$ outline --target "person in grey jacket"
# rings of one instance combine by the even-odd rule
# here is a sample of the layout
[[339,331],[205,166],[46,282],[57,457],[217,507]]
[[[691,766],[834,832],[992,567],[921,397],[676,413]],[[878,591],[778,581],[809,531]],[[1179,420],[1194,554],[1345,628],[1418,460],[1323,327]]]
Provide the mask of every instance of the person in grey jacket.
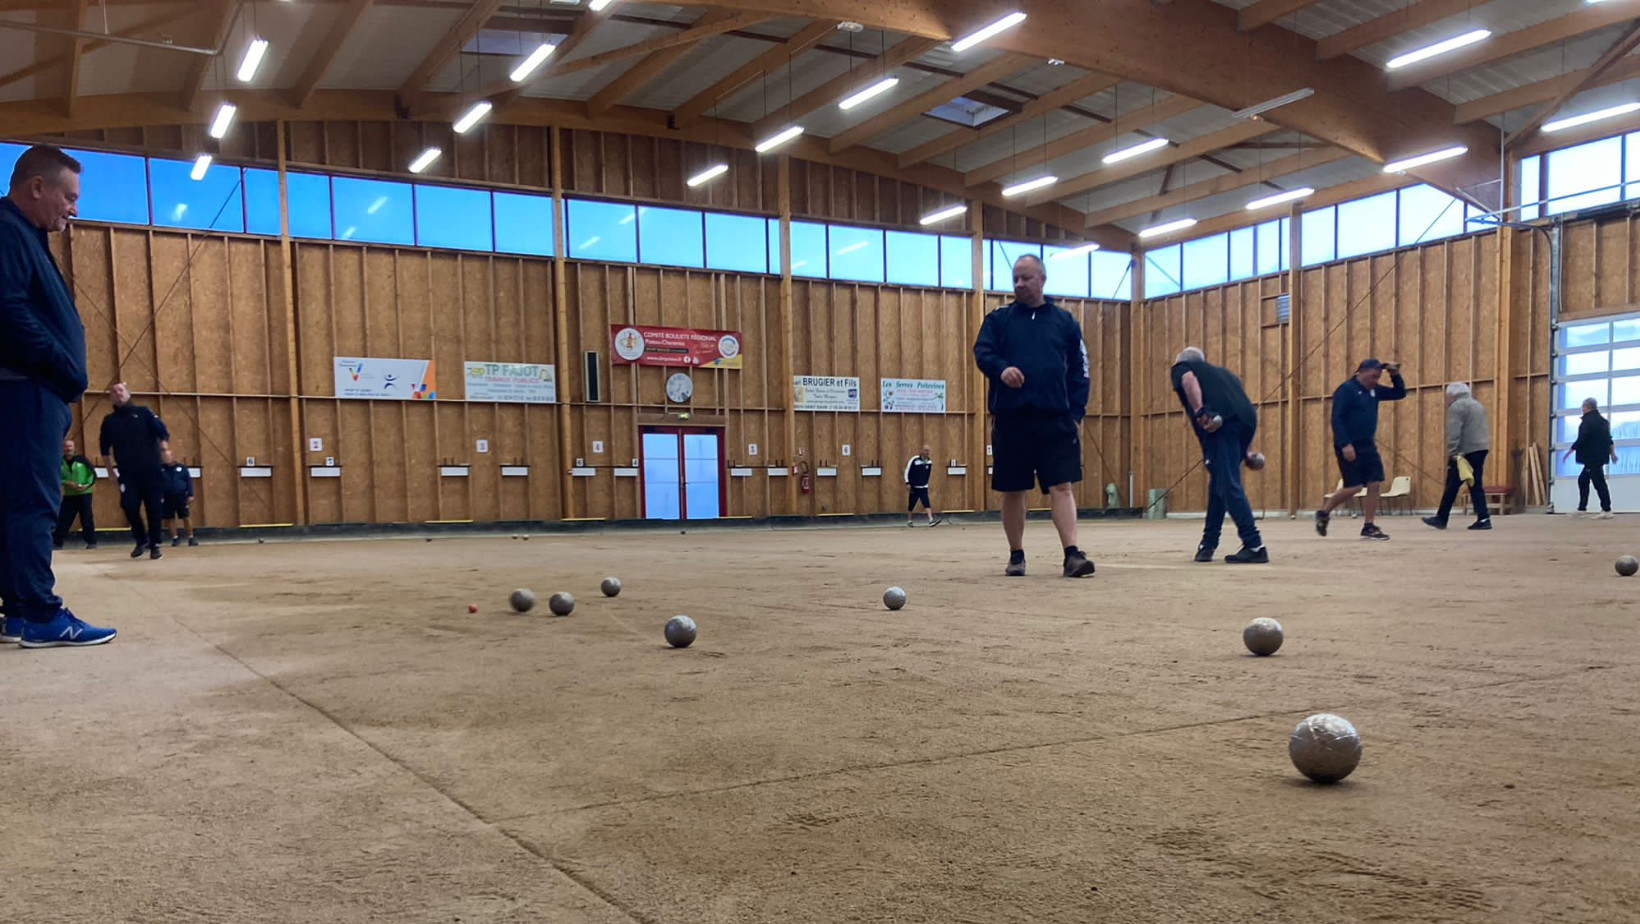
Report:
[[1491,525],[1484,484],[1484,464],[1489,451],[1489,425],[1484,407],[1475,399],[1467,383],[1455,382],[1446,387],[1446,449],[1448,457],[1447,478],[1444,493],[1436,516],[1423,518],[1426,524],[1437,529],[1446,529],[1450,512],[1462,485],[1459,463],[1461,457],[1473,472],[1470,488],[1472,502],[1477,518],[1470,530],[1491,530]]

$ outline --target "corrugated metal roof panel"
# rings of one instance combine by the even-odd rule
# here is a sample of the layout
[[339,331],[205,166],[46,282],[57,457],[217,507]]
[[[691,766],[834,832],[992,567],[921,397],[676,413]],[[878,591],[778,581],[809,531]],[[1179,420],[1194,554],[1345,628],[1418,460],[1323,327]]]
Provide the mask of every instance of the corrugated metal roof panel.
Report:
[[1494,36],[1517,31],[1560,17],[1585,7],[1583,0],[1495,0],[1461,15],[1400,34],[1384,42],[1368,46],[1355,52],[1355,56],[1380,66],[1392,57],[1424,47],[1473,29],[1486,28],[1493,31]]
[[[1268,187],[1247,187],[1163,210],[1153,221],[1149,214],[1118,222],[1118,226],[1135,232],[1152,224],[1188,217],[1205,220],[1243,209],[1248,202],[1271,191]],[[1308,185],[1320,190],[1372,176],[1382,171],[1380,166],[1365,158],[1358,157],[1325,165],[1290,175],[1277,182],[1280,187],[1290,189]],[[1268,217],[1280,217],[1274,213]]]
[[[388,7],[373,5],[364,15],[330,68],[321,86],[332,88],[396,89],[404,82],[432,49],[438,38],[450,30],[461,17],[460,8]],[[301,39],[305,47],[317,49],[325,32],[304,28]],[[286,7],[276,3],[271,10],[258,13],[264,24],[274,18],[269,12],[284,14]],[[271,55],[278,56],[285,52],[275,46],[269,50]]]

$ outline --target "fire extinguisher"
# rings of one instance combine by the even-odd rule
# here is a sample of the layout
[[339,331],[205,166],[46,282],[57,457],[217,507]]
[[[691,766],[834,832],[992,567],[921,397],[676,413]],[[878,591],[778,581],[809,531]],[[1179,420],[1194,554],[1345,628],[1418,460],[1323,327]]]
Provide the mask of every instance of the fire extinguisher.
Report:
[[807,495],[812,493],[812,481],[809,472],[809,467],[807,461],[802,461],[793,466],[794,473],[800,474],[799,483],[801,493]]

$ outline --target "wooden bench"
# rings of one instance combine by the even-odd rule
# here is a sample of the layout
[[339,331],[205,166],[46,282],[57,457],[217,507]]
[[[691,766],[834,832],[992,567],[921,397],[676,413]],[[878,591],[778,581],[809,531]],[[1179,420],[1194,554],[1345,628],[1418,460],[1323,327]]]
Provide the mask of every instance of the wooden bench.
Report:
[[[1495,514],[1507,515],[1512,513],[1512,490],[1506,486],[1485,486],[1484,491],[1490,513]],[[1467,513],[1470,509],[1470,493],[1466,490],[1461,490],[1460,495],[1463,502],[1463,508]]]

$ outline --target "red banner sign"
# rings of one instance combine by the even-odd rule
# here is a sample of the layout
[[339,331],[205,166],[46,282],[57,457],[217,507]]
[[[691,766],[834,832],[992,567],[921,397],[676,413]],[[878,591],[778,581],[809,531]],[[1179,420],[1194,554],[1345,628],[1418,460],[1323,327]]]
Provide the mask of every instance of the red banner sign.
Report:
[[719,331],[623,325],[611,325],[612,350],[615,363],[738,369],[742,368],[741,335],[738,331]]

